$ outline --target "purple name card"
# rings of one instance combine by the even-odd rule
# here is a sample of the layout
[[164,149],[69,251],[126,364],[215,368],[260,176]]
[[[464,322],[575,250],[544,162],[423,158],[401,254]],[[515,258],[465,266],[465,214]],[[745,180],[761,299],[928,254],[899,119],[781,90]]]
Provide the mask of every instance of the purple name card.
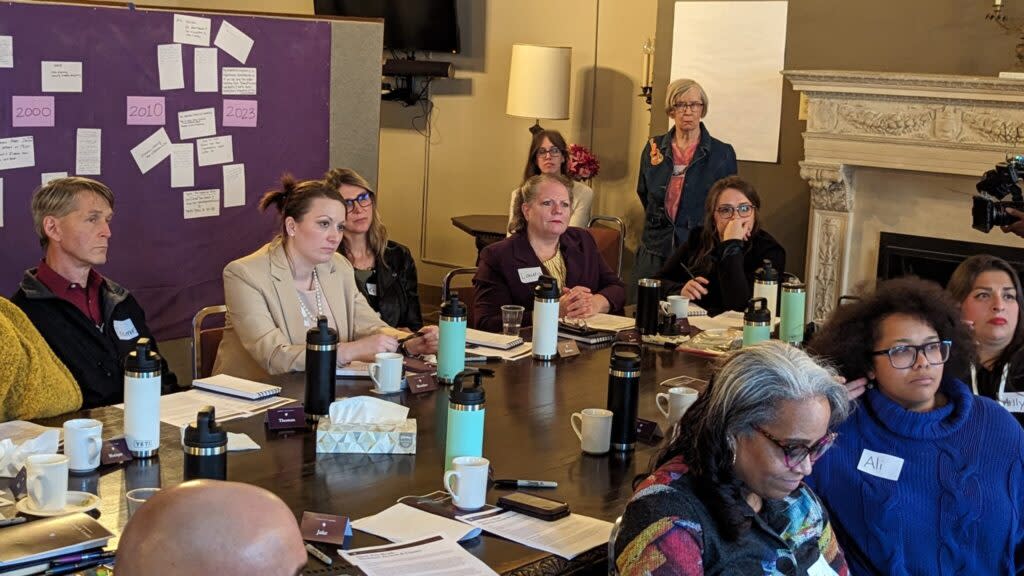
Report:
[[342,546],[346,536],[352,536],[352,529],[348,517],[343,516],[305,511],[301,520],[300,529],[304,540],[331,544]]
[[165,115],[166,109],[164,97],[156,97],[126,96],[126,125],[165,125]]
[[229,127],[257,127],[258,107],[258,102],[255,100],[241,100],[225,99],[223,102],[223,109],[222,126]]
[[55,105],[53,96],[12,96],[12,127],[53,127],[55,123]]
[[303,406],[291,406],[268,410],[266,418],[267,427],[272,430],[284,430],[301,429],[306,427],[305,414]]

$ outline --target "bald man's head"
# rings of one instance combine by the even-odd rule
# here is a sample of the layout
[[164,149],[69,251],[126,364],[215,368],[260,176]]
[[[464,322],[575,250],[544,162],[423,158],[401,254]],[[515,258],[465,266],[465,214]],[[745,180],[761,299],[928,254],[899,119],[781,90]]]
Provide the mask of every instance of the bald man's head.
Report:
[[156,494],[133,515],[120,538],[116,563],[118,576],[164,576],[188,574],[216,574],[220,576],[263,574],[270,576],[295,576],[307,562],[304,544],[295,518],[287,506],[271,492],[249,484],[197,479]]

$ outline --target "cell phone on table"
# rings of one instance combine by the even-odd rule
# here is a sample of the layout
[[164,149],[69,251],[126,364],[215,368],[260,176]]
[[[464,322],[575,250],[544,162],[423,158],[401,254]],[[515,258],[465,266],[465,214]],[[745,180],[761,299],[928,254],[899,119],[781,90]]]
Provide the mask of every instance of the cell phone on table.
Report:
[[558,520],[569,515],[569,508],[567,503],[522,492],[515,492],[498,498],[497,505],[501,508],[518,512],[533,517],[548,521]]

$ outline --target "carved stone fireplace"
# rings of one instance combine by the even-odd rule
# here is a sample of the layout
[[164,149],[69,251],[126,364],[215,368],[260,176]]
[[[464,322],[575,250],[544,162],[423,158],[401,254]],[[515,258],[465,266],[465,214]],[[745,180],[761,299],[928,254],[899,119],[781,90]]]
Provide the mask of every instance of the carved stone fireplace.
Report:
[[1024,240],[995,230],[988,235],[971,229],[970,202],[978,178],[1011,152],[1024,153],[1018,146],[1024,144],[1024,81],[977,77],[816,70],[782,72],[807,99],[807,123],[804,139],[805,159],[800,164],[802,177],[810,183],[811,209],[808,232],[807,277],[809,318],[824,318],[835,306],[839,297],[862,284],[873,285],[878,270],[879,238],[884,232],[1024,249]]

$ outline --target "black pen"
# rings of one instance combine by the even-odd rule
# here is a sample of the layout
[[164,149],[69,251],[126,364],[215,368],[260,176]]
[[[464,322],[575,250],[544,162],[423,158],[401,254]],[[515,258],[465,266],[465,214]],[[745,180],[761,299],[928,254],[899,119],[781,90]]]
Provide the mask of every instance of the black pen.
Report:
[[107,551],[103,552],[98,552],[79,554],[74,554],[61,557],[51,560],[51,565],[59,565],[89,561],[113,558],[116,556],[116,551]]
[[495,487],[508,488],[557,488],[558,483],[554,481],[528,480],[515,479],[499,479],[494,481]]
[[398,344],[400,345],[414,338],[422,336],[425,334],[423,331],[418,331],[414,333],[404,337],[398,340]]
[[71,564],[63,564],[54,566],[43,573],[43,576],[52,576],[70,574],[83,570],[96,567],[102,564],[109,562],[111,558],[99,558]]

